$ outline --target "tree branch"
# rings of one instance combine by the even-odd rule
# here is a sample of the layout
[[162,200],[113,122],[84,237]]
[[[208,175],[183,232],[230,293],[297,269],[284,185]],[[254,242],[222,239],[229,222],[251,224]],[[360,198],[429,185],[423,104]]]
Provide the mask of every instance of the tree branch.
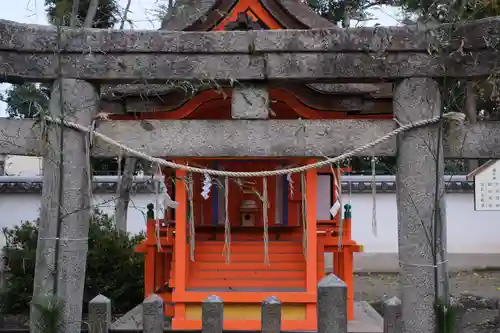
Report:
[[118,29],[122,30],[124,29],[124,25],[127,20],[128,13],[130,9],[131,4],[131,0],[128,0],[127,4],[124,11],[120,25],[120,28]]

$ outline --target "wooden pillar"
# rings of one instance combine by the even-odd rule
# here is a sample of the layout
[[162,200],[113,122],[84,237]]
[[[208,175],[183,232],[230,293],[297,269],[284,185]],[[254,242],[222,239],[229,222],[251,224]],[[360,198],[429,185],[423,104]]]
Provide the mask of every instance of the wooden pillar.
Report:
[[[403,133],[398,138],[397,169],[396,183],[397,195],[399,242],[400,278],[402,307],[403,333],[428,333],[435,332],[434,291],[434,279],[433,258],[431,250],[432,225],[434,221],[436,182],[436,176],[439,181],[438,195],[441,211],[442,223],[445,224],[444,217],[444,162],[442,150],[442,142],[438,142],[439,124],[433,124]],[[404,80],[395,90],[394,99],[394,113],[399,122],[405,124],[440,115],[441,109],[441,100],[438,85],[434,80],[427,78],[413,78]],[[437,161],[438,147],[440,151]],[[442,242],[438,246],[445,246]]]
[[155,254],[157,249],[154,243],[155,241],[155,225],[154,220],[150,219],[150,216],[148,216],[146,236],[147,241],[146,245],[147,245],[145,256],[144,269],[144,282],[145,280],[144,289],[145,299],[154,292],[155,276],[154,278],[155,270]]
[[[44,176],[34,281],[33,303],[44,302],[44,298],[55,294],[64,305],[60,329],[65,332],[80,332],[88,243],[88,235],[91,207],[89,188],[88,161],[86,155],[86,141],[85,134],[68,128],[61,129],[60,125],[51,124],[48,129],[47,138],[47,147],[43,159]],[[89,126],[98,110],[99,95],[94,87],[88,82],[72,79],[64,79],[54,83],[49,108],[51,117],[58,119],[62,117],[66,120]],[[41,329],[39,312],[36,305],[31,307],[31,332],[39,332]]]
[[[349,320],[354,320],[354,290],[353,267],[353,255],[352,248],[343,247],[339,253],[340,260],[339,261],[339,265],[341,265],[341,274],[339,277],[346,283],[347,287],[347,314]],[[346,204],[344,207],[344,218],[343,233],[347,236],[340,235],[343,240],[343,245],[347,241],[351,241],[351,224],[352,214],[350,205]]]
[[[306,196],[307,218],[306,222],[307,226],[306,272],[306,288],[307,292],[313,292],[317,291],[317,267],[318,263],[317,258],[317,233],[316,206],[317,184],[317,173],[315,168],[306,171]],[[317,315],[316,310],[316,305],[312,304],[307,304],[306,312],[307,320],[314,320]],[[315,161],[307,161],[311,163]]]

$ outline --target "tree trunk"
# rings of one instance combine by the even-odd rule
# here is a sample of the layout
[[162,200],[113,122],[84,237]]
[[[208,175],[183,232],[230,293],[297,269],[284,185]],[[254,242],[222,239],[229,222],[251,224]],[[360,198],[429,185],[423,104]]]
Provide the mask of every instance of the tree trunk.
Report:
[[99,0],[91,0],[89,6],[86,17],[84,23],[84,27],[87,28],[91,28],[92,26],[92,24],[97,13],[97,11],[99,4]]
[[[475,82],[466,82],[466,102],[465,109],[467,117],[471,125],[477,124],[477,115],[476,96],[474,86]],[[474,171],[478,166],[478,160],[472,159],[467,159],[466,162],[466,169],[468,173]]]

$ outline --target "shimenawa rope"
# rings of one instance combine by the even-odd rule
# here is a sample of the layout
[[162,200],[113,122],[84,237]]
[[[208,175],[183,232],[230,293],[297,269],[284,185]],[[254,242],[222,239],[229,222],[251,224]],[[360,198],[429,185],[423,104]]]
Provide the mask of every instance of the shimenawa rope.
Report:
[[347,159],[388,140],[401,133],[411,129],[439,122],[442,118],[446,120],[452,120],[462,122],[465,120],[465,114],[456,112],[448,112],[443,115],[403,125],[381,137],[369,143],[338,156],[306,165],[287,169],[253,172],[235,172],[200,168],[171,162],[160,158],[153,157],[124,145],[103,134],[81,125],[70,121],[45,117],[49,121],[58,124],[62,124],[67,127],[83,132],[88,133],[92,132],[94,137],[97,137],[111,145],[123,150],[127,155],[135,156],[144,160],[171,168],[185,170],[189,172],[206,174],[214,176],[236,177],[245,178],[284,175],[303,172],[313,168],[317,168]]
[[[101,133],[95,131],[94,122],[89,128],[76,123],[61,119],[56,119],[49,117],[44,118],[48,121],[57,124],[62,124],[67,127],[89,134],[89,136],[92,140],[87,139],[86,145],[89,149],[94,137],[98,137],[109,144],[117,147],[120,152],[120,159],[123,152],[128,154],[156,164],[159,170],[161,165],[172,168],[184,170],[193,173],[198,173],[215,176],[225,176],[225,182],[225,239],[223,252],[226,257],[226,263],[230,262],[231,233],[229,228],[231,228],[228,217],[228,198],[229,182],[228,177],[237,177],[242,178],[286,175],[290,182],[290,190],[292,191],[292,183],[290,175],[294,173],[302,173],[301,178],[302,191],[303,245],[304,255],[306,254],[307,244],[307,226],[306,219],[307,215],[306,198],[306,178],[304,172],[311,169],[333,164],[354,156],[381,143],[386,141],[399,134],[411,129],[439,122],[441,119],[452,120],[462,123],[465,119],[465,114],[456,112],[450,112],[439,116],[403,125],[396,121],[400,127],[371,142],[334,158],[330,158],[307,165],[285,169],[267,171],[251,172],[234,172],[228,171],[207,169],[174,163],[160,158],[153,157],[124,145]],[[158,200],[159,194],[159,184],[155,181],[155,191],[157,195],[156,216],[155,215],[157,245],[160,251],[161,247],[159,241],[159,204]],[[265,221],[265,227],[264,238],[266,257],[266,262],[269,262],[267,255],[268,251],[267,246],[267,221]],[[266,178],[264,178],[264,191],[267,192],[267,186]],[[267,203],[265,203],[263,208],[267,211]],[[191,260],[193,260],[194,251],[191,252]],[[193,207],[191,203],[190,207],[192,216]],[[188,191],[192,193],[192,186]],[[193,231],[190,236],[195,236]],[[267,220],[267,214],[263,218]],[[190,248],[194,250],[194,244]],[[340,225],[340,231],[343,225]],[[87,150],[89,155],[90,149]],[[342,236],[340,235],[340,243]]]

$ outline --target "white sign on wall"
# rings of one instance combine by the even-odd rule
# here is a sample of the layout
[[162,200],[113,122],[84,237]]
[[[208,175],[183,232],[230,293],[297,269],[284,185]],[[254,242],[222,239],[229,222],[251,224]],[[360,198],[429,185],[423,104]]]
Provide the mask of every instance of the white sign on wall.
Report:
[[497,162],[478,174],[474,177],[475,195],[475,210],[480,211],[489,211],[500,210],[500,164]]

